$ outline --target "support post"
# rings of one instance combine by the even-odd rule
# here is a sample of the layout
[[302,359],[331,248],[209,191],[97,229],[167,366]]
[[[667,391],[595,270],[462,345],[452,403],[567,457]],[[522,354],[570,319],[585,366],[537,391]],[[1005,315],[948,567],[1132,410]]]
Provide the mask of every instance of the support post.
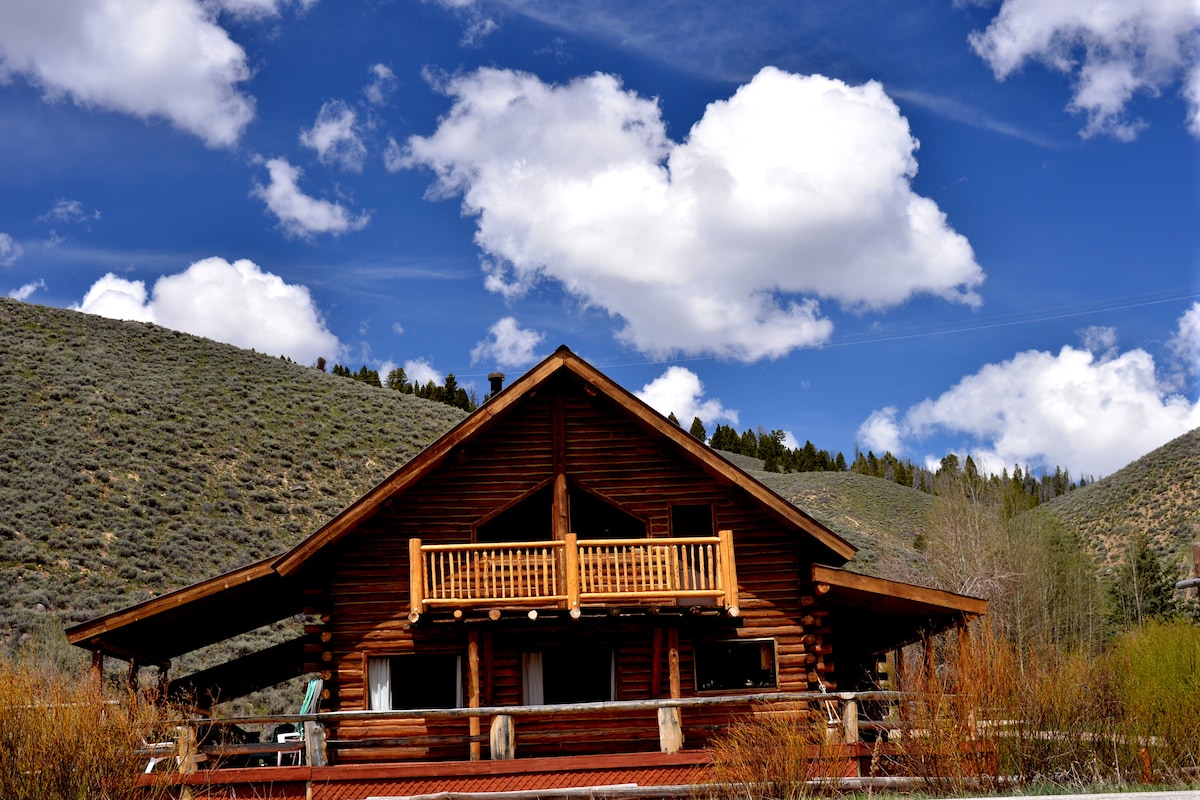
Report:
[[671,626],[668,630],[668,661],[670,698],[675,699],[681,698],[681,685],[678,638],[678,629]]
[[[473,630],[468,633],[468,707],[473,708],[479,708],[480,704],[479,647],[479,638],[478,631]],[[480,718],[472,715],[469,719],[469,734],[471,738],[469,746],[469,757],[471,761],[479,761],[481,756],[481,744],[478,740],[480,733]]]
[[326,729],[319,721],[308,720],[303,723],[306,761],[311,767],[322,767],[327,765]]
[[679,752],[683,746],[683,735],[681,723],[681,709],[677,707],[657,708],[660,743],[660,752],[671,754]]
[[577,535],[573,533],[566,533],[565,538],[565,574],[567,605],[570,614],[574,619],[579,617],[580,572]]
[[197,740],[196,729],[190,725],[178,725],[176,729],[176,754],[179,772],[183,774],[190,774],[197,771]]
[[92,667],[91,671],[93,684],[97,691],[101,690],[103,685],[104,657],[103,651],[99,650],[95,650],[92,654]]
[[490,731],[490,751],[492,760],[510,760],[515,758],[515,729],[513,723],[513,718],[509,715],[496,715],[492,721]]
[[418,620],[420,615],[424,610],[424,578],[423,561],[420,538],[411,538],[409,544],[410,576],[410,609],[409,620],[414,623]]

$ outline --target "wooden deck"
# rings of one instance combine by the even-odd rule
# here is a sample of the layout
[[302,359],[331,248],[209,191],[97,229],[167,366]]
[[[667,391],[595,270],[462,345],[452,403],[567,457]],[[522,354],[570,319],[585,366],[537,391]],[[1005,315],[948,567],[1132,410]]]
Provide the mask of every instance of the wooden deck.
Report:
[[506,606],[568,610],[573,617],[579,617],[581,607],[623,604],[713,604],[732,616],[739,615],[736,565],[731,531],[722,531],[714,537],[579,540],[575,534],[567,534],[563,540],[485,544],[424,544],[420,538],[410,539],[410,621],[417,622],[421,615],[436,609],[460,612],[473,609]]

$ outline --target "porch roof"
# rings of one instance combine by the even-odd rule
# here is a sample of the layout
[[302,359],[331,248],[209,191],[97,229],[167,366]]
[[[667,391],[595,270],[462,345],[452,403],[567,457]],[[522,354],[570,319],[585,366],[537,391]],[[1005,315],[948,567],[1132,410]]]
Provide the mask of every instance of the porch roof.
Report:
[[815,563],[811,568],[812,583],[820,602],[837,617],[836,628],[848,634],[852,631],[854,649],[867,653],[883,653],[921,640],[924,636],[950,629],[987,613],[988,601],[970,596],[860,574]]

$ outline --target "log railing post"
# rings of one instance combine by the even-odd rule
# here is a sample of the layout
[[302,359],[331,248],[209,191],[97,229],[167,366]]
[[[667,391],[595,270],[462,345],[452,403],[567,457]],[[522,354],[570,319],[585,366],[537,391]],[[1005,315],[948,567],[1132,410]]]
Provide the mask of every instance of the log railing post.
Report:
[[565,585],[567,600],[567,607],[571,617],[578,618],[580,614],[579,606],[580,584],[580,570],[577,537],[576,533],[566,533],[565,538]]
[[421,549],[421,538],[413,538],[409,541],[410,579],[410,612],[409,617],[410,621],[415,623],[424,609],[424,570],[423,557]]
[[724,584],[724,600],[727,611],[730,616],[737,617],[740,612],[732,530],[723,530],[718,533],[720,542],[721,564],[721,577]]
[[849,693],[843,693],[839,696],[843,702],[841,714],[843,726],[843,741],[848,744],[853,744],[859,741],[858,705],[856,695]]
[[492,760],[510,760],[515,758],[515,731],[513,723],[513,718],[509,715],[496,715],[492,721],[490,731],[490,751]]
[[313,767],[321,767],[327,765],[326,729],[322,723],[312,720],[307,720],[303,724],[306,763]]
[[660,752],[671,754],[679,752],[683,746],[683,735],[681,723],[681,709],[677,707],[665,707],[657,709],[660,744]]

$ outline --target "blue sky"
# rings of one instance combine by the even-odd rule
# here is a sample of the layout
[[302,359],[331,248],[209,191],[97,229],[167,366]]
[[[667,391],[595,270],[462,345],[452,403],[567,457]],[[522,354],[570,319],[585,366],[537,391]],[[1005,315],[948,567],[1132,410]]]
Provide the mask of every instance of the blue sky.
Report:
[[856,446],[923,461],[954,451],[990,466],[1059,466],[1099,477],[1200,424],[1200,57],[1200,9],[1193,0],[842,2],[564,2],[461,0],[5,0],[0,5],[0,291],[25,301],[156,323],[313,364],[317,358],[440,380],[448,371],[483,394],[490,370],[515,375],[564,343],[664,412],[714,425],[775,428],[850,458]]

